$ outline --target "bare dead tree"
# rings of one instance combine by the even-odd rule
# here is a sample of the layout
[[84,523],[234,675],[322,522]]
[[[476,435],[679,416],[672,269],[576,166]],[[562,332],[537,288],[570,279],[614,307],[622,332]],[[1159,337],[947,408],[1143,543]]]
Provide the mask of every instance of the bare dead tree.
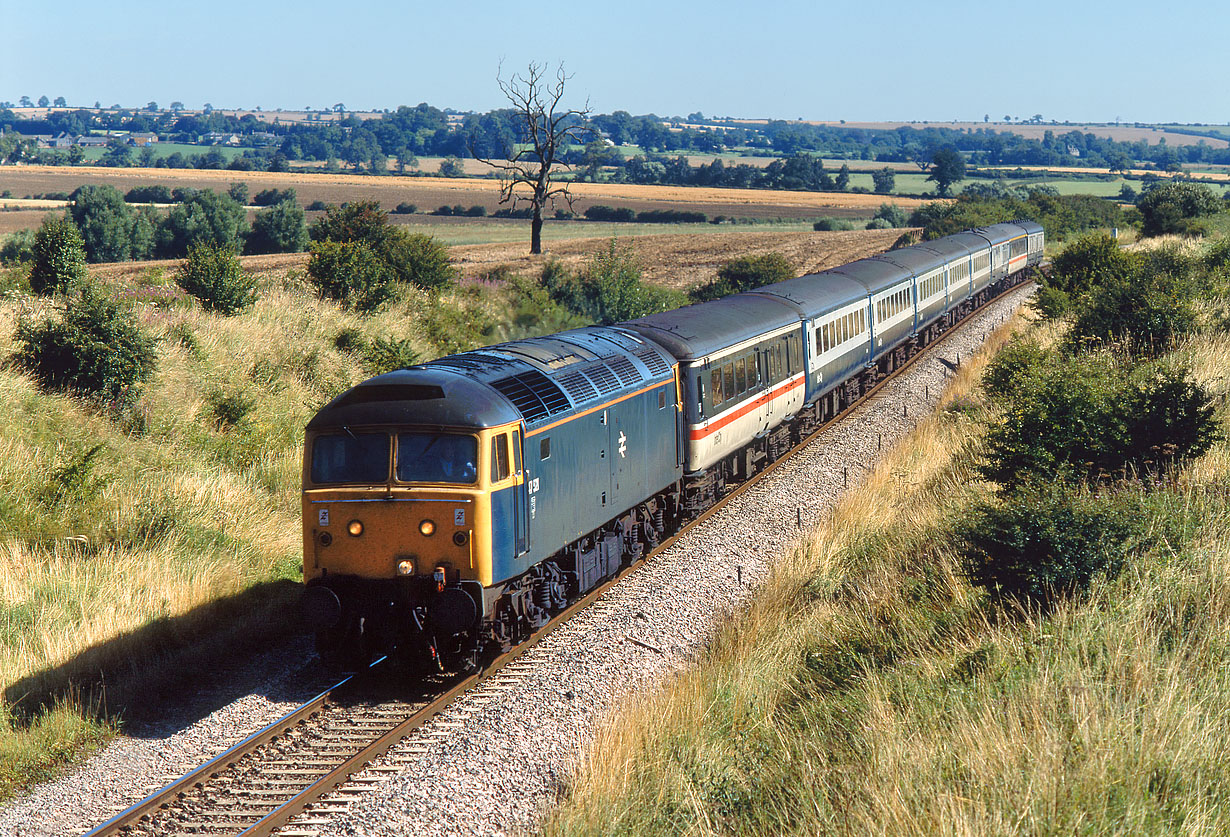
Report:
[[497,83],[517,114],[526,141],[505,151],[506,160],[486,159],[471,151],[475,158],[499,171],[501,186],[500,204],[509,204],[515,209],[519,203],[528,203],[532,211],[531,234],[531,254],[541,254],[541,236],[544,209],[555,207],[557,201],[563,200],[571,211],[573,207],[573,195],[569,192],[568,183],[554,180],[554,173],[560,169],[568,170],[572,167],[559,158],[569,144],[581,144],[592,131],[586,124],[591,111],[588,102],[581,110],[561,106],[567,81],[571,78],[560,63],[551,80],[546,66],[531,62],[524,75],[515,74],[506,81],[498,72]]

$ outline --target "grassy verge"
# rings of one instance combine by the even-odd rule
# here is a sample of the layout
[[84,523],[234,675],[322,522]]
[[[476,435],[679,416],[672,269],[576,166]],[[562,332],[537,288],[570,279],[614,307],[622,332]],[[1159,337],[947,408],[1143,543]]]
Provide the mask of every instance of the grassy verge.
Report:
[[[864,484],[848,494],[806,547],[787,556],[744,614],[723,629],[697,667],[619,713],[600,734],[546,825],[547,834],[612,833],[762,834],[1225,833],[1230,826],[1230,752],[1222,745],[1230,731],[1230,562],[1230,449],[1222,442],[1162,491],[1123,487],[1113,500],[1135,510],[1146,530],[1117,580],[1096,582],[1086,597],[1062,602],[1048,612],[997,607],[966,581],[952,532],[973,505],[990,496],[974,469],[984,406],[975,385],[986,351],[953,382],[942,408],[882,461]],[[1218,335],[1192,338],[1181,349],[1202,381],[1216,381],[1230,358],[1230,341]]]

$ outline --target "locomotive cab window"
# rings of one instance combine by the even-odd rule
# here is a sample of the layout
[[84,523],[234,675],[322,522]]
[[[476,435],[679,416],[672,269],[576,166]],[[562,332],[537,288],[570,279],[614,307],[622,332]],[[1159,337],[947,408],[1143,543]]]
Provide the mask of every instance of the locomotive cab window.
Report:
[[[461,484],[473,484],[477,479],[478,446],[476,438],[468,435],[421,432],[397,434],[396,479],[402,482],[437,482]],[[505,462],[507,462],[507,437],[502,437],[505,441]]]
[[540,440],[540,460],[546,460],[550,458],[550,437],[545,437]]
[[352,433],[348,431],[343,434],[324,435],[316,437],[312,448],[311,479],[314,484],[364,483],[382,483],[388,480],[389,466],[390,438],[387,433]]
[[502,433],[492,438],[492,452],[491,481],[496,482],[506,479],[511,473],[509,457],[508,437]]

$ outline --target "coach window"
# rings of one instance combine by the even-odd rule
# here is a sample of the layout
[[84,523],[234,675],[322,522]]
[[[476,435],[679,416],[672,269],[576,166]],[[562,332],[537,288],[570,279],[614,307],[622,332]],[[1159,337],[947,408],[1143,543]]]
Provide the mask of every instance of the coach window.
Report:
[[745,359],[741,357],[734,362],[735,386],[735,393],[740,394],[746,391],[747,385],[745,365]]
[[540,460],[546,460],[550,458],[550,441],[549,437],[545,437],[540,440]]
[[733,363],[728,363],[722,366],[724,395],[727,400],[734,398],[738,394],[735,385],[734,367]]
[[722,403],[725,399],[722,381],[722,372],[720,367],[711,371],[711,388],[712,402],[715,407]]

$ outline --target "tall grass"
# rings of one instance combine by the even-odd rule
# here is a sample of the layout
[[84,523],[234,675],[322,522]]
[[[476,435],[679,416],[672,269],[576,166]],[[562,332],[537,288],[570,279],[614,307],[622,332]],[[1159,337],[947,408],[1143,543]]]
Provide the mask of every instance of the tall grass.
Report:
[[[745,612],[722,629],[699,664],[653,694],[628,702],[600,733],[543,829],[549,834],[871,834],[1226,833],[1230,826],[1230,648],[1230,470],[1224,442],[1184,473],[1176,486],[1134,501],[1149,509],[1152,547],[1114,581],[1100,580],[1086,598],[1063,602],[1047,613],[997,607],[963,578],[951,524],[990,489],[975,478],[981,398],[973,386],[986,353],[952,383],[944,398],[962,409],[942,409],[882,460],[865,484],[848,493],[806,546],[786,556]],[[1189,341],[1195,369],[1209,381],[1230,361],[1230,345],[1220,336]]]
[[[380,344],[423,359],[493,341],[504,333],[533,334],[539,323],[511,285],[500,282],[449,288],[435,294],[408,288],[370,317],[357,315],[317,298],[294,270],[261,276],[255,308],[230,318],[207,312],[177,290],[165,272],[151,272],[113,292],[134,302],[140,323],[158,339],[158,371],[133,405],[119,410],[42,390],[10,364],[0,367],[0,799],[45,776],[104,739],[164,693],[190,687],[190,675],[293,629],[294,596],[301,558],[299,507],[302,429],[315,410],[345,389],[374,373],[372,354],[360,348]],[[19,292],[0,298],[0,358],[12,355],[14,324],[23,311],[33,315],[47,304]],[[522,318],[514,324],[506,313],[516,309]]]

